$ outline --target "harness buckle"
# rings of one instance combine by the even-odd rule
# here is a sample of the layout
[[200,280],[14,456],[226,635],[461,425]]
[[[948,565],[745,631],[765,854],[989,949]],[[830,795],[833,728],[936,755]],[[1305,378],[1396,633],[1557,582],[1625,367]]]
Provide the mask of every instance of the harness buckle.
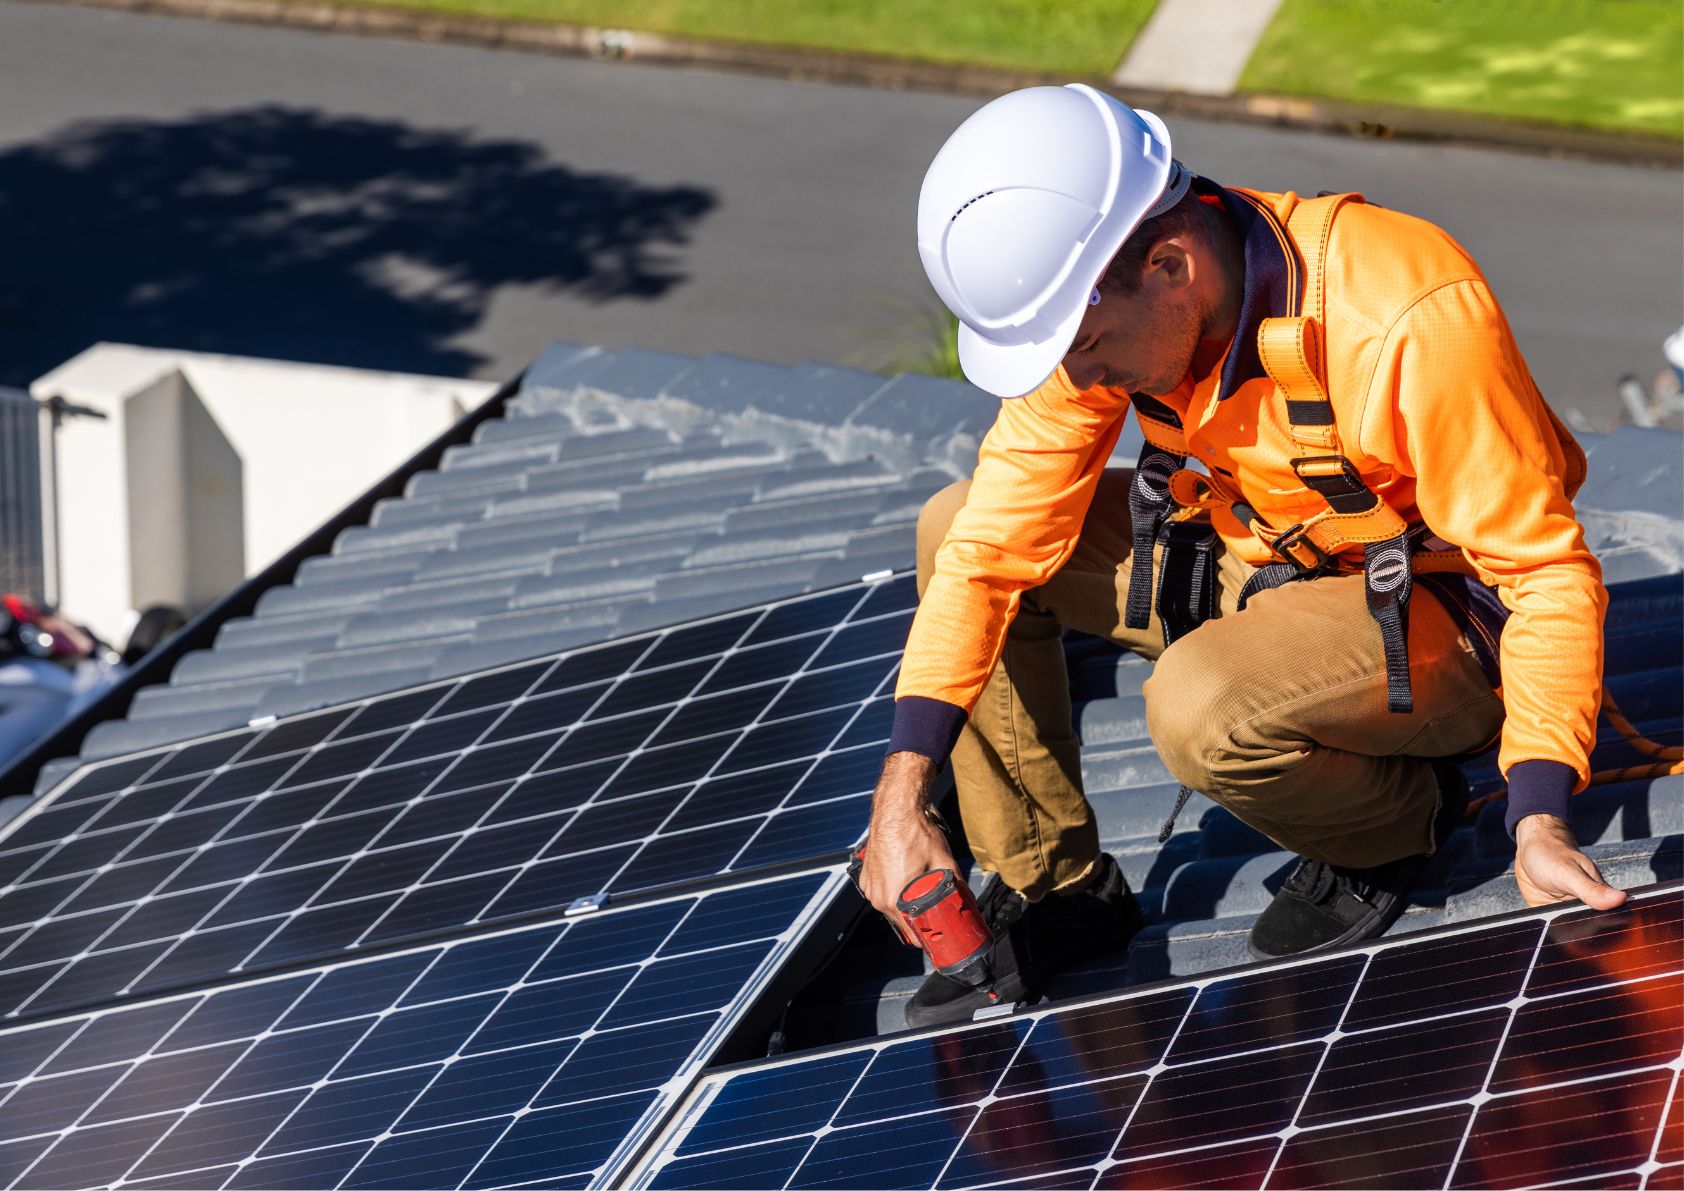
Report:
[[[1370,491],[1352,462],[1344,455],[1322,455],[1293,458],[1289,462],[1294,472],[1305,484],[1326,496],[1330,491],[1335,495],[1353,495]],[[1334,488],[1334,483],[1342,483],[1342,489]]]
[[1331,558],[1307,536],[1311,524],[1300,521],[1267,542],[1270,548],[1297,569],[1301,575],[1311,575],[1326,569]]

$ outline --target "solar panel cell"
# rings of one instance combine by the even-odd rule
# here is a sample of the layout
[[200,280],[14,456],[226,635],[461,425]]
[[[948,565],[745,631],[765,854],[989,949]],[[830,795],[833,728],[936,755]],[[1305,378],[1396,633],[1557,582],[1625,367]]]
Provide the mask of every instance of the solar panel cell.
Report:
[[1523,1093],[1491,1100],[1478,1108],[1449,1186],[1506,1188],[1592,1177],[1599,1179],[1633,1170],[1649,1159],[1674,1073],[1663,1070]]
[[805,1155],[787,1183],[790,1188],[930,1186],[939,1177],[946,1160],[945,1147],[933,1147],[927,1144],[932,1133],[941,1134],[943,1123],[928,1117],[916,1117],[893,1122],[876,1131],[841,1129],[819,1138]]
[[1270,1179],[1270,1185],[1286,1188],[1363,1188],[1442,1187],[1454,1161],[1472,1111],[1465,1104],[1449,1108],[1415,1113],[1387,1121],[1370,1121],[1299,1134],[1286,1141]]
[[1308,1087],[1323,1053],[1321,1044],[1309,1043],[1238,1057],[1224,1057],[1207,1064],[1170,1070],[1155,1078],[1117,1152],[1123,1156],[1240,1139],[1284,1128],[1291,1123],[1296,1107]]
[[[324,742],[356,714],[357,709],[346,707],[295,717],[276,723],[264,730],[239,756],[245,762],[296,753]],[[360,736],[377,730],[378,726],[363,721],[350,735]],[[406,725],[414,720],[415,716],[409,716],[399,722]],[[383,725],[390,728],[398,725]]]
[[1095,1006],[1063,1015],[1045,1017],[1034,1021],[1022,1055],[1001,1081],[999,1094],[1018,1093],[1052,1085],[1102,1078],[1147,1068],[1162,1061],[1170,1043],[1194,999],[1193,990],[1183,988],[1115,1004]]
[[757,613],[744,613],[724,617],[670,630],[661,637],[659,645],[647,656],[660,659],[657,664],[670,665],[700,657],[715,656],[734,646],[760,617]]
[[832,666],[861,659],[893,654],[897,656],[904,646],[912,619],[912,613],[899,613],[854,625],[845,626],[833,636],[815,656],[812,663],[815,668]]
[[[1641,1069],[1676,1060],[1684,1046],[1684,981],[1674,974],[1527,1004],[1517,1011],[1489,1086],[1493,1093],[1531,1087],[1542,1083],[1587,1078],[1615,1071]],[[1679,968],[1684,971],[1684,957],[1678,957]]]
[[113,793],[138,782],[165,760],[165,756],[155,753],[140,757],[119,759],[96,768],[84,769],[73,775],[59,788],[56,800],[62,806]]
[[286,1189],[336,1187],[367,1152],[365,1145],[354,1144],[349,1146],[300,1152],[269,1159],[259,1159],[243,1167],[235,1167],[231,1175],[225,1170],[216,1169],[206,1172],[202,1182],[203,1186],[221,1186],[223,1178],[231,1188],[263,1188]]
[[1505,1009],[1490,1009],[1451,1019],[1432,1019],[1397,1028],[1345,1036],[1332,1044],[1296,1122],[1301,1127],[1371,1115],[1399,1112],[1468,1097],[1481,1091],[1490,1067],[1490,1058],[1510,1017]]
[[730,864],[730,871],[749,871],[762,866],[782,863],[814,855],[837,854],[856,844],[863,834],[863,826],[869,815],[869,793],[858,796],[775,813],[756,826],[756,832]]
[[939,1039],[924,1038],[887,1047],[876,1053],[831,1123],[839,1128],[876,1119],[924,1112],[935,1106],[967,1103],[995,1089],[998,1079],[1023,1042],[1029,1023],[1009,1022],[987,1029]]
[[233,761],[252,742],[237,735],[216,738],[181,748],[148,774],[149,783],[160,783],[169,779],[194,775],[201,775]]
[[1670,899],[1657,904],[1631,904],[1602,916],[1568,915],[1550,923],[1526,987],[1527,995],[1536,997],[1582,990],[1617,980],[1634,980],[1681,971],[1680,955],[1684,953],[1684,899]]
[[1317,965],[1314,969],[1271,972],[1215,982],[1203,988],[1169,1052],[1168,1061],[1178,1063],[1326,1035],[1338,1024],[1365,964],[1362,956],[1349,956]]
[[1459,934],[1413,942],[1403,939],[1375,954],[1346,1016],[1346,1029],[1374,1027],[1472,1008],[1504,1004],[1521,992],[1544,925],[1534,919],[1501,924],[1477,935]]
[[[188,796],[205,781],[201,775],[147,784],[122,796],[107,800],[103,810],[87,824],[86,830],[96,832],[138,824],[149,824],[167,813],[181,809]],[[126,838],[119,833],[112,838]]]
[[1050,1172],[1105,1159],[1139,1101],[1148,1081],[1143,1074],[997,1100],[979,1113],[936,1185],[944,1187],[976,1186]]
[[742,640],[741,646],[748,647],[809,633],[827,631],[847,619],[862,602],[862,591],[857,588],[850,588],[808,599],[786,603],[770,610]]
[[664,1169],[654,1186],[666,1188],[713,1189],[737,1189],[753,1187],[782,1187],[811,1147],[813,1141],[805,1136],[765,1144],[749,1146],[719,1154],[710,1154],[675,1161]]
[[[817,1057],[797,1065],[783,1066],[764,1071],[746,1071],[737,1078],[718,1086],[705,1114],[691,1122],[676,1144],[677,1157],[747,1146],[779,1137],[814,1133],[827,1124],[875,1054],[869,1049]],[[683,1186],[664,1174],[657,1186]]]
[[429,714],[433,719],[493,706],[500,707],[531,690],[555,664],[552,658],[530,664],[515,666],[463,681]]
[[[1116,1164],[1102,1170],[1094,1184],[1095,1188],[1125,1191],[1195,1191],[1262,1186],[1281,1144],[1275,1138],[1265,1140],[1177,1153]],[[1303,1182],[1283,1181],[1281,1187],[1301,1187]]]
[[145,1154],[176,1121],[176,1113],[131,1120],[80,1130],[74,1135],[72,1144],[66,1144],[67,1139],[58,1139],[26,1172],[23,1185],[46,1187],[97,1187],[111,1184],[133,1165],[136,1154]]
[[587,1171],[605,1162],[618,1142],[648,1109],[653,1097],[645,1092],[604,1098],[548,1111],[534,1112],[516,1121],[499,1139],[482,1161],[474,1167],[461,1185],[467,1188],[484,1188],[531,1183],[536,1180]]

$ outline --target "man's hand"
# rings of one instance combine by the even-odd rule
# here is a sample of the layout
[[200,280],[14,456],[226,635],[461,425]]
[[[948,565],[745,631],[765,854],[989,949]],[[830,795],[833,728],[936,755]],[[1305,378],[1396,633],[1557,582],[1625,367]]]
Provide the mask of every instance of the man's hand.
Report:
[[945,836],[926,809],[938,769],[933,762],[918,753],[900,752],[888,756],[874,796],[870,832],[859,882],[866,899],[906,937],[896,905],[900,892],[916,877],[935,868],[956,869],[955,861]]
[[1605,884],[1595,863],[1580,850],[1570,827],[1564,820],[1551,815],[1535,814],[1524,818],[1517,824],[1515,870],[1518,886],[1528,906],[1538,907],[1575,898],[1598,910],[1614,909],[1625,902],[1627,893]]

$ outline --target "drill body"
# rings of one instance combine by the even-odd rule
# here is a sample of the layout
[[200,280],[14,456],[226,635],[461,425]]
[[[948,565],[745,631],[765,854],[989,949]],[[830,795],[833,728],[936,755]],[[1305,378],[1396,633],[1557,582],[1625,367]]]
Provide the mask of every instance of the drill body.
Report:
[[[990,1001],[997,1001],[990,962],[993,938],[968,884],[949,869],[933,869],[908,882],[896,901],[901,923],[891,923],[906,942],[922,948],[929,956],[935,971],[970,988],[985,989]],[[849,871],[856,884],[865,849],[861,848],[855,855]]]

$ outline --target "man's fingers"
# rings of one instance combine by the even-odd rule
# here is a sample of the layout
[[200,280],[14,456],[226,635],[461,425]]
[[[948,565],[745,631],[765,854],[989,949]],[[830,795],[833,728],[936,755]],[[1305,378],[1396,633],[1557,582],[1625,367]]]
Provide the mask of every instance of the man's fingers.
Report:
[[1566,891],[1591,907],[1600,910],[1613,909],[1624,903],[1628,897],[1625,891],[1610,886],[1603,881],[1595,863],[1581,853],[1575,853],[1564,867],[1568,887]]

